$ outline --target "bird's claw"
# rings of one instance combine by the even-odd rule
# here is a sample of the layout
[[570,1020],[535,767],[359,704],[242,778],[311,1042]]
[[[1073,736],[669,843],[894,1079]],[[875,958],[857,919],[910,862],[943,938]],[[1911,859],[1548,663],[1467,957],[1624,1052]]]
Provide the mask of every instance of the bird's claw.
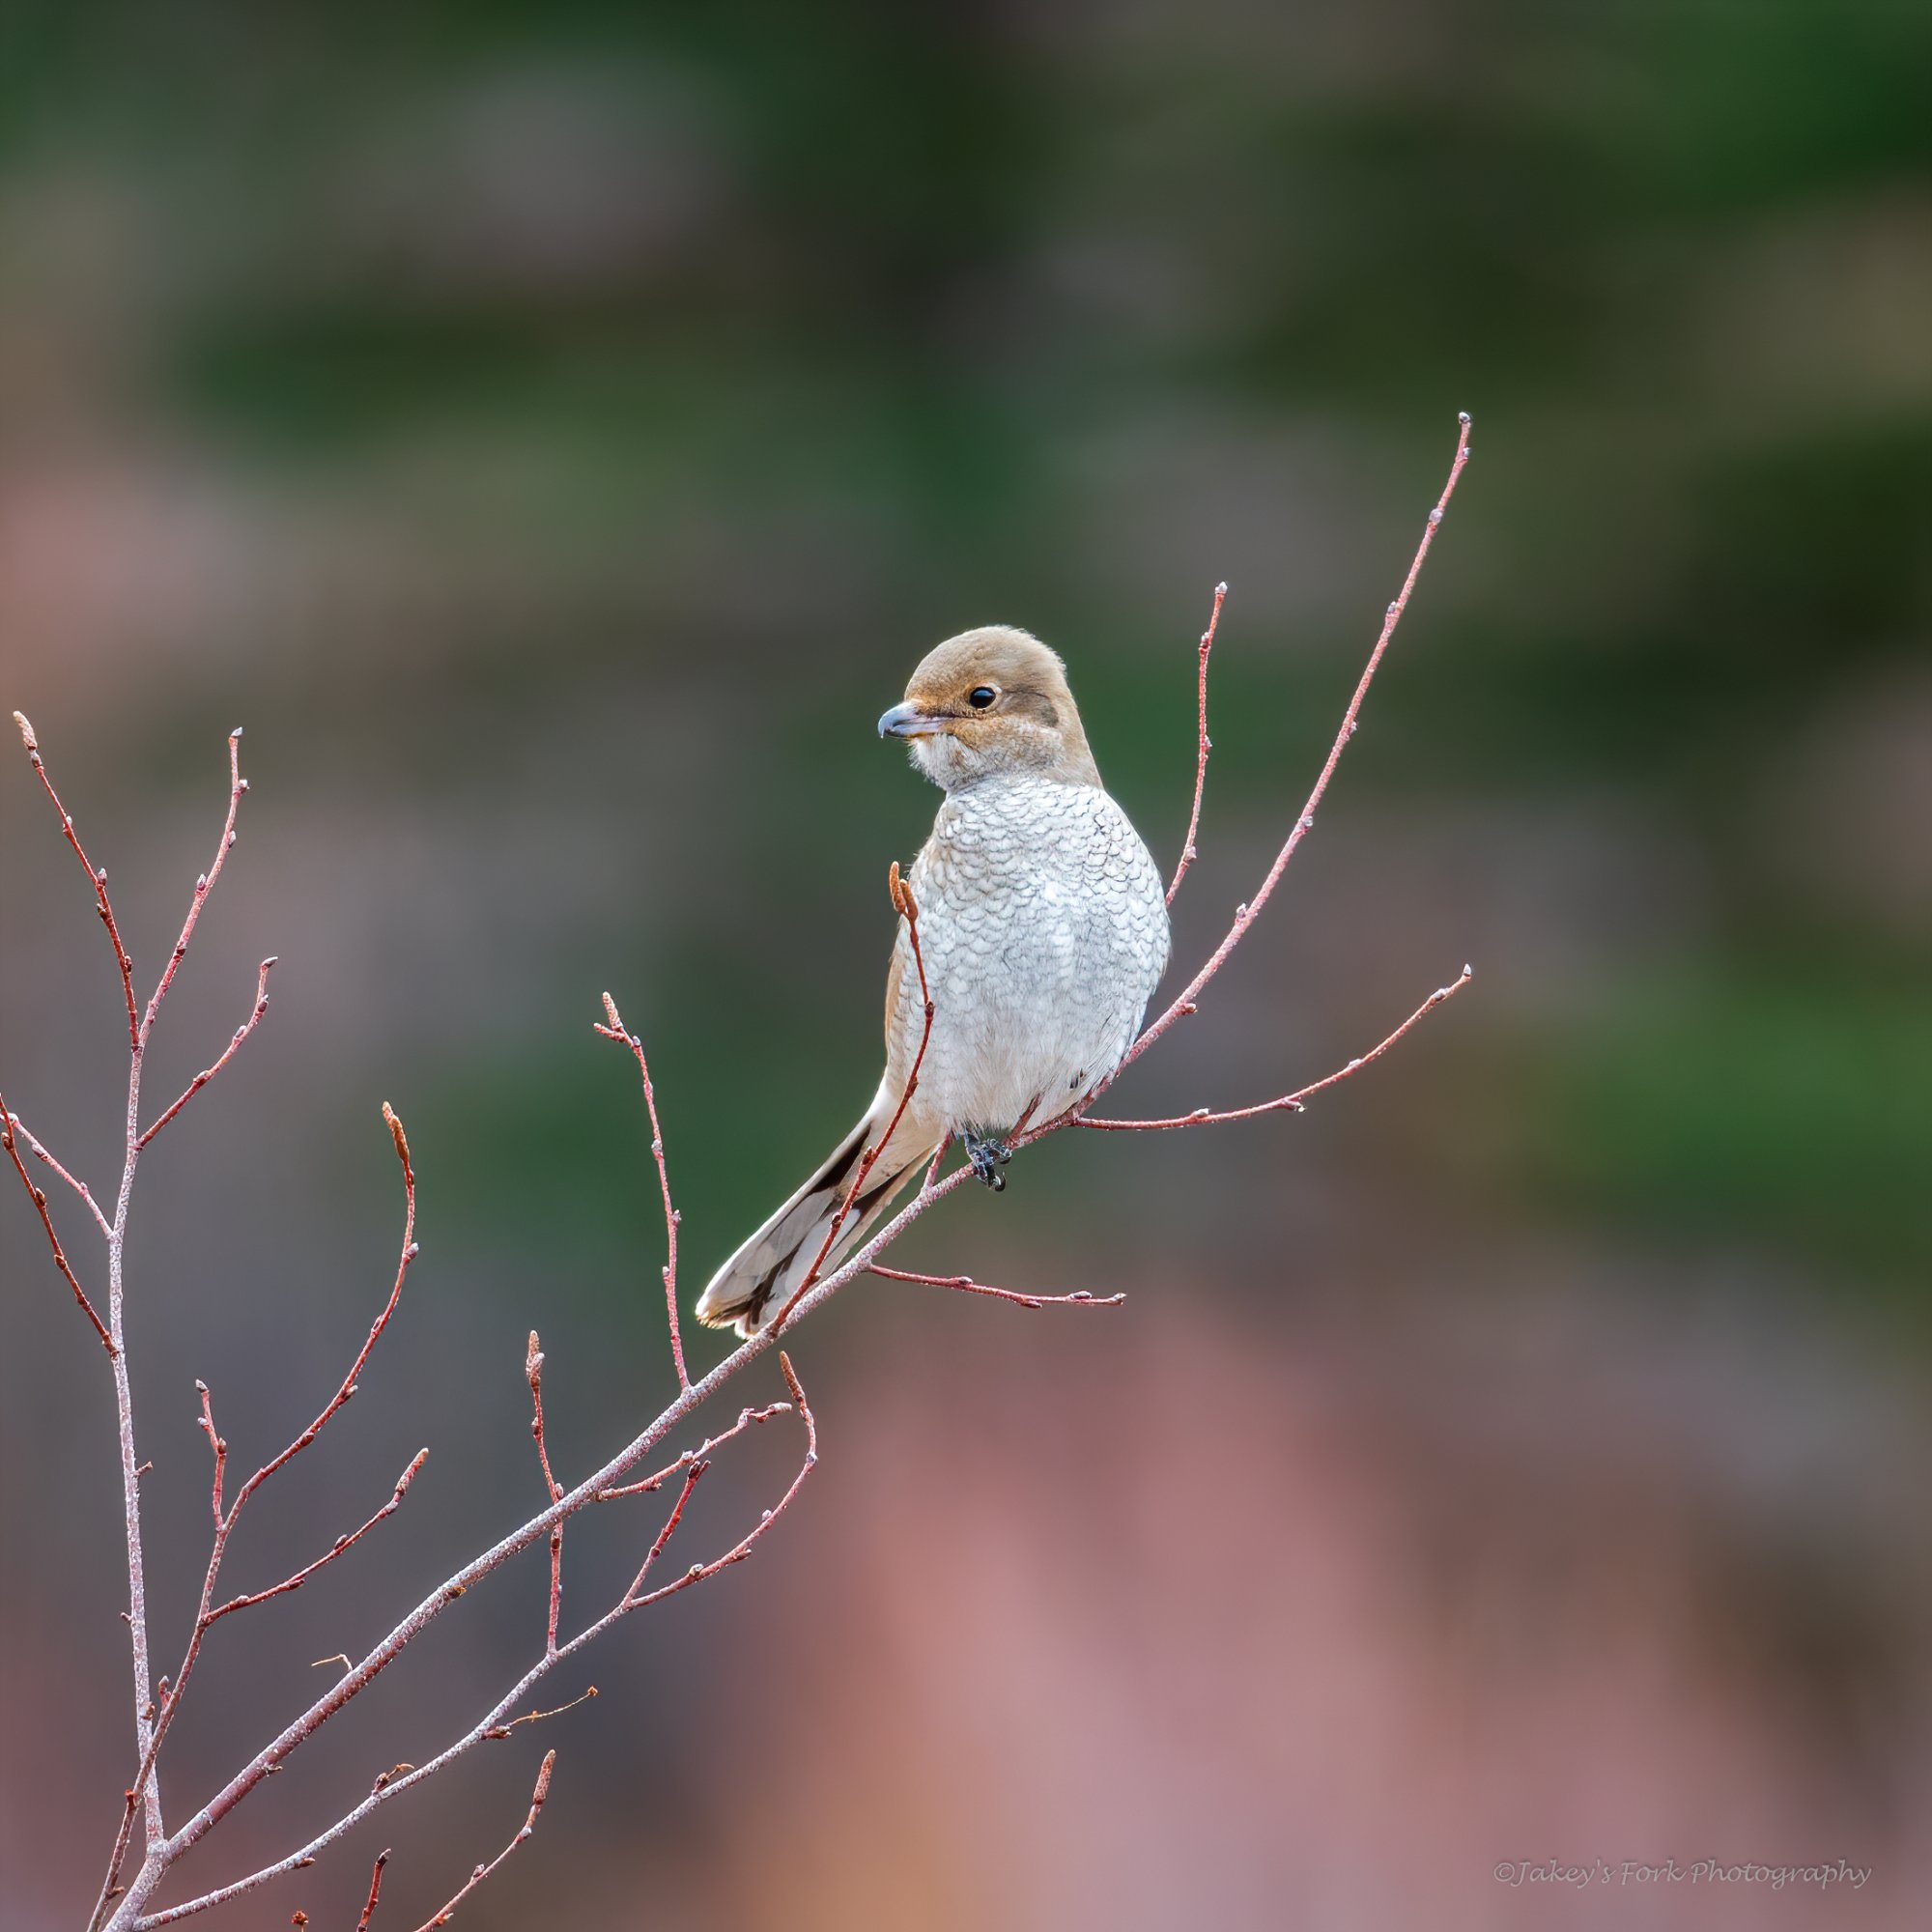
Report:
[[980,1136],[969,1132],[962,1135],[963,1146],[978,1179],[995,1192],[1003,1191],[1006,1185],[1006,1177],[1003,1170],[1012,1157],[1012,1148],[1006,1142],[994,1136]]

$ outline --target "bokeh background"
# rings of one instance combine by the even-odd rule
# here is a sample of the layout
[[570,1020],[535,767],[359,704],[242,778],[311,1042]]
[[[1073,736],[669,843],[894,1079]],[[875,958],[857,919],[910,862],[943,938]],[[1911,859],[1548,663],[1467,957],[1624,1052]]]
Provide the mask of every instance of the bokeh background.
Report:
[[[881,1282],[853,1288],[796,1340],[823,1422],[824,1466],[754,1561],[620,1632],[556,1688],[603,1695],[402,1802],[318,1868],[205,1922],[351,1924],[374,1851],[394,1843],[384,1917],[416,1923],[515,1828],[545,1744],[561,1755],[541,1832],[463,1915],[481,1928],[1922,1926],[1932,1915],[1932,1537],[1926,1529],[1932,904],[1932,15],[1914,0],[877,5],[470,5],[8,9],[0,71],[0,697],[30,712],[152,978],[219,824],[225,730],[246,724],[243,833],[158,1038],[156,1099],[206,1064],[244,1012],[259,954],[281,956],[267,1025],[143,1167],[130,1264],[158,1662],[177,1656],[207,1546],[198,1375],[243,1467],[282,1441],[345,1366],[388,1280],[399,1211],[384,1098],[414,1137],[426,1255],[356,1404],[258,1503],[230,1558],[237,1586],[273,1579],[367,1514],[419,1444],[433,1453],[402,1515],[306,1590],[218,1632],[164,1770],[177,1817],[458,1559],[536,1507],[524,1343],[539,1327],[560,1463],[588,1469],[668,1394],[656,1204],[631,1069],[589,1031],[607,985],[650,1043],[684,1223],[688,1292],[845,1127],[874,1084],[888,860],[915,850],[935,801],[871,729],[926,645],[974,621],[1025,622],[1066,653],[1107,779],[1171,865],[1192,781],[1194,639],[1227,578],[1203,856],[1178,909],[1179,961],[1209,947],[1292,821],[1470,410],[1474,460],[1362,730],[1282,896],[1192,1022],[1118,1096],[1133,1112],[1260,1098],[1355,1054],[1469,958],[1476,981],[1398,1054],[1297,1118],[1186,1137],[1064,1136],[921,1225],[898,1258],[1025,1287],[1129,1292],[1122,1311],[1037,1315]],[[26,1932],[81,1922],[130,1771],[108,1379],[10,1179],[0,1192],[6,1365],[0,1418],[0,1919]],[[85,892],[23,758],[0,757],[0,1076],[11,1105],[104,1188],[116,1171],[117,985]],[[476,1593],[182,1873],[198,1890],[280,1854],[507,1684],[542,1640],[537,1560]],[[1869,1864],[1864,1890],[1498,1885],[1498,1861]],[[782,1484],[795,1445],[776,1427],[732,1454],[695,1507],[686,1557],[722,1546]],[[645,1508],[570,1538],[567,1613],[617,1587],[657,1519]],[[85,1223],[57,1203],[85,1276],[102,1272]]]

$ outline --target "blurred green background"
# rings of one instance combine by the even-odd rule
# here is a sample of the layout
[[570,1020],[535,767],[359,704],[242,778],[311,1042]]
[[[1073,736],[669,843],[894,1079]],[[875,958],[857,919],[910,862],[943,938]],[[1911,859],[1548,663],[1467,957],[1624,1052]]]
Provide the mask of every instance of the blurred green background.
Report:
[[[1037,1288],[1128,1288],[1121,1313],[1051,1318],[860,1286],[798,1342],[823,1401],[827,1466],[774,1546],[594,1662],[604,1698],[557,1724],[558,1792],[540,1837],[466,1913],[479,1925],[1541,1925],[1497,1859],[1854,1859],[1878,1870],[1859,1895],[1593,1891],[1565,1909],[1589,1925],[1923,1924],[1932,1546],[1923,1524],[1932,1163],[1932,12],[1905,0],[1373,4],[723,5],[8,9],[0,43],[0,696],[29,712],[149,968],[219,823],[222,733],[246,724],[243,838],[163,1030],[156,1089],[201,1067],[242,1016],[256,956],[281,954],[270,1021],[143,1170],[130,1319],[151,1445],[160,1652],[191,1605],[206,1502],[187,1390],[206,1377],[234,1440],[265,1448],[354,1352],[393,1236],[384,1097],[409,1121],[424,1180],[425,1265],[362,1402],[236,1553],[250,1577],[357,1520],[426,1434],[435,1451],[404,1532],[215,1654],[168,1776],[176,1810],[310,1691],[309,1658],[374,1638],[419,1586],[532,1508],[522,1338],[543,1330],[561,1455],[590,1467],[666,1391],[655,1209],[634,1084],[589,1027],[608,985],[651,1047],[684,1224],[688,1292],[848,1124],[875,1083],[887,862],[916,849],[935,800],[870,730],[928,644],[974,622],[1023,622],[1064,651],[1107,781],[1171,866],[1192,781],[1194,639],[1225,577],[1203,855],[1177,911],[1179,965],[1209,949],[1293,820],[1470,411],[1474,460],[1315,835],[1208,1008],[1119,1096],[1134,1113],[1261,1098],[1356,1054],[1468,957],[1475,984],[1397,1055],[1297,1119],[1184,1137],[1065,1137],[917,1231],[901,1259]],[[0,1211],[14,1390],[0,1409],[0,1840],[13,1925],[75,1924],[128,1780],[106,1383],[17,1199]],[[25,762],[0,784],[0,1077],[12,1106],[106,1188],[116,1131],[113,968]],[[362,1738],[237,1814],[213,1884],[432,1741],[542,1638],[534,1572],[452,1625]],[[340,1916],[389,1841],[398,1921],[429,1912],[520,1817],[536,1741],[402,1808],[271,1910]],[[714,1539],[759,1503],[786,1446],[760,1442],[717,1495]],[[582,1554],[586,1607],[638,1527]]]

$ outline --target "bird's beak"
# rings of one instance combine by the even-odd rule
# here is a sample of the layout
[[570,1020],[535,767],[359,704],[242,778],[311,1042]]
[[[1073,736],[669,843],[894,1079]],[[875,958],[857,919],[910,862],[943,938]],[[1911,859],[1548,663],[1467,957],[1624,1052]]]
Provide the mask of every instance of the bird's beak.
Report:
[[878,722],[878,732],[881,737],[895,736],[910,738],[937,734],[943,727],[941,723],[921,710],[917,704],[907,701],[895,706],[883,714]]

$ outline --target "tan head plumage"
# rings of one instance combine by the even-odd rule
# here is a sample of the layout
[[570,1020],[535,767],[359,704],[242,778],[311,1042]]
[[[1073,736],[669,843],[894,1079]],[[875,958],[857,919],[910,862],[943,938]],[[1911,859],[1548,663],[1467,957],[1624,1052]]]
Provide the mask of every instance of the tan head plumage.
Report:
[[950,791],[996,773],[1030,772],[1065,783],[1098,785],[1100,781],[1060,658],[1035,636],[1014,627],[985,626],[964,632],[939,644],[923,660],[908,682],[905,700],[879,720],[880,734],[908,738],[916,761],[932,781]]

